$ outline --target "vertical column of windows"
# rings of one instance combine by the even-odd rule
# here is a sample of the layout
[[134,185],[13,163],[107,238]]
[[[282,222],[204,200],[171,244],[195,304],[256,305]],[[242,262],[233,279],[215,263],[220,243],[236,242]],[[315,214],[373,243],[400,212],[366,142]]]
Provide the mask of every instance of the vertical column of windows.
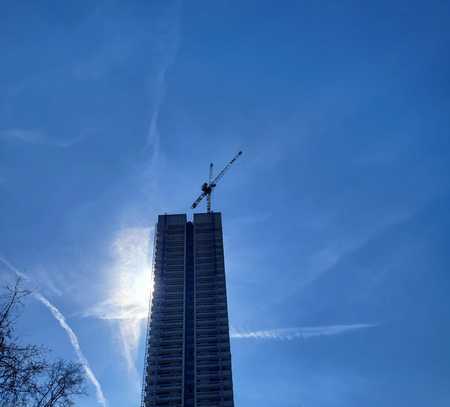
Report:
[[183,407],[183,397],[184,329],[185,243],[185,223],[175,222],[178,218],[169,218],[173,215],[159,216],[155,248],[154,283],[150,328],[148,357],[146,362],[147,366],[146,378],[145,407]]
[[194,335],[194,289],[195,279],[194,275],[193,236],[193,224],[189,221],[186,226],[186,259],[185,268],[186,272],[185,299],[185,340],[184,395],[184,407],[195,407],[195,363],[194,356],[195,352]]
[[232,386],[231,363],[225,277],[222,232],[220,214],[214,213],[194,216],[196,293],[196,407],[234,407]]

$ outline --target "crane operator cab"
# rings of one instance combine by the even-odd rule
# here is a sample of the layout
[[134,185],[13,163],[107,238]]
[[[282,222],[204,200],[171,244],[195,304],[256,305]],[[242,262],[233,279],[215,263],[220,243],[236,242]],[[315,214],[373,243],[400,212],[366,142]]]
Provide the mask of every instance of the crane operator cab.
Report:
[[202,186],[201,190],[206,194],[210,194],[212,189],[210,185],[209,184],[205,182]]

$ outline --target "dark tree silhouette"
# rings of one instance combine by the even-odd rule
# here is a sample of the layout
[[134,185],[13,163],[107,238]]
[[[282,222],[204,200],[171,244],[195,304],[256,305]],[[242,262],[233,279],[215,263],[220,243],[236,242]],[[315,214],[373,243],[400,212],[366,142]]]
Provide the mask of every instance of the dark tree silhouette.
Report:
[[66,407],[74,405],[73,398],[80,395],[86,395],[84,374],[80,364],[63,360],[47,361],[48,351],[42,347],[28,344],[23,344],[15,334],[15,326],[22,307],[24,298],[30,295],[30,291],[22,289],[21,280],[17,279],[14,285],[5,287],[3,292],[0,296],[0,407]]

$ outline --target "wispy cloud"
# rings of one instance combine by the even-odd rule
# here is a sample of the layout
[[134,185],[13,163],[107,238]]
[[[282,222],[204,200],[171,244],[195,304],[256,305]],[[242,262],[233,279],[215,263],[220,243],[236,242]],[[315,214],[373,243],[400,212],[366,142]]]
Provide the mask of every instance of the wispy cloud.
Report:
[[254,339],[279,340],[308,339],[314,337],[331,336],[344,334],[364,329],[377,327],[379,324],[369,324],[365,323],[363,324],[335,325],[308,327],[298,327],[251,331],[232,328],[230,334],[231,338],[244,339]]
[[166,17],[162,18],[159,24],[159,35],[160,63],[157,72],[155,82],[155,90],[154,94],[153,107],[148,130],[146,148],[151,150],[151,160],[154,165],[157,161],[159,148],[159,140],[158,121],[161,107],[164,100],[166,89],[166,77],[169,70],[174,63],[179,48],[180,36],[181,1],[176,1],[168,9]]
[[[82,365],[86,375],[96,389],[96,395],[98,403],[104,406],[108,405],[105,397],[100,384],[92,370],[88,361],[84,355],[81,349],[78,338],[73,330],[67,322],[64,316],[49,300],[36,290],[33,291],[33,296],[46,307],[64,330],[66,333],[77,356],[78,360]],[[29,281],[29,277],[14,266],[2,256],[0,256],[0,261],[11,271],[17,275],[17,276]]]
[[78,136],[74,137],[70,139],[63,139],[59,140],[51,137],[45,132],[41,130],[37,129],[9,128],[11,129],[0,130],[0,140],[12,142],[19,142],[28,144],[41,145],[46,145],[55,147],[60,148],[68,148],[83,140],[85,138],[85,134],[82,133]]
[[152,272],[150,252],[150,228],[126,228],[119,231],[113,241],[111,247],[113,258],[113,265],[109,268],[108,273],[111,277],[111,283],[105,299],[86,310],[83,315],[87,317],[93,317],[104,320],[114,321],[118,324],[120,339],[125,360],[130,371],[135,372],[135,360],[138,343],[145,325],[144,321],[148,315],[149,300],[151,295],[152,283]]

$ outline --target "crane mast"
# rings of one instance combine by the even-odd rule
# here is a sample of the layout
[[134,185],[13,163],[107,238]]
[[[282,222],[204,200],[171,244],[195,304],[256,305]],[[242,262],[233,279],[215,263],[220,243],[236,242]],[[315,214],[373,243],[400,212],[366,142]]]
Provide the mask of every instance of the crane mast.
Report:
[[242,151],[239,151],[225,167],[221,170],[217,176],[213,179],[213,163],[210,164],[209,169],[209,175],[208,182],[203,183],[201,188],[202,192],[192,205],[192,209],[196,208],[201,201],[206,197],[207,199],[207,213],[211,213],[211,197],[212,193],[218,182],[224,175],[234,162],[238,159],[241,154],[242,156]]

